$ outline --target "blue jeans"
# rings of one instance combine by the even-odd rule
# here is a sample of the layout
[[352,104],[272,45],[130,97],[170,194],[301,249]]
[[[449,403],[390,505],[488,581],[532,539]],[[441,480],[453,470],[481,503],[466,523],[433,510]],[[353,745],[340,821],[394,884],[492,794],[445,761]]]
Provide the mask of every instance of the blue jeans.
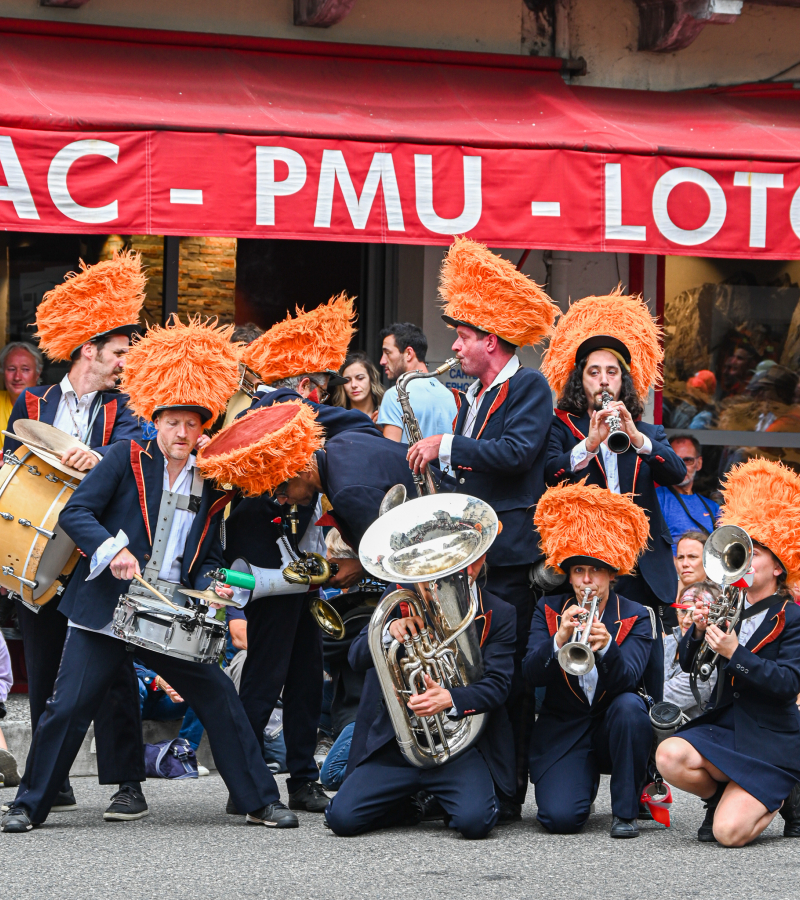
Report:
[[320,781],[327,790],[338,790],[343,782],[347,766],[355,722],[347,725],[340,733],[326,757],[320,771]]
[[166,693],[147,691],[140,680],[141,720],[168,721],[184,719],[178,736],[187,740],[192,747],[196,751],[203,736],[204,727],[195,713],[185,700],[181,703],[173,703]]

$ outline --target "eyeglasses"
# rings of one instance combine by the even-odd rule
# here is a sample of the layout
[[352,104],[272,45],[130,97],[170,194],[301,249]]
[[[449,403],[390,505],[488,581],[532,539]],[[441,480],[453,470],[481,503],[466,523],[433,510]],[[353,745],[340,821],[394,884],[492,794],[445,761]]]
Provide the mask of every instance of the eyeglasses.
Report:
[[687,466],[691,464],[696,463],[701,457],[697,457],[691,456],[693,457],[679,457],[683,463]]
[[288,496],[287,492],[288,488],[288,481],[284,481],[275,488],[271,495],[273,499],[280,503],[280,497],[287,498]]

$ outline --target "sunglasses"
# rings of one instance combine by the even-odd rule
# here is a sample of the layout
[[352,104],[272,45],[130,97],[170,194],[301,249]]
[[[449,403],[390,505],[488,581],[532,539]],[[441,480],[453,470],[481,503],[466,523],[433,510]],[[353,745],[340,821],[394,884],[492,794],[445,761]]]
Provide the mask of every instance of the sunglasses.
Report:
[[691,457],[679,457],[683,463],[687,466],[691,464],[696,463],[701,457]]

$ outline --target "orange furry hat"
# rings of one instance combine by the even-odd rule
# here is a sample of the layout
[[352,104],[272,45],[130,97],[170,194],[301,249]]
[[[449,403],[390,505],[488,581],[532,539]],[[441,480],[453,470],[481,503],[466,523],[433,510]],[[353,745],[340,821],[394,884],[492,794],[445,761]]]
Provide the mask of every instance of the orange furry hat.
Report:
[[614,568],[619,575],[629,574],[649,541],[649,523],[645,512],[635,504],[630,495],[615,494],[604,488],[582,482],[575,484],[563,483],[547,490],[538,502],[533,522],[539,532],[547,564],[561,572],[561,564],[573,557],[590,557],[601,561]]
[[787,572],[787,583],[791,586],[800,583],[800,476],[782,463],[760,458],[753,458],[742,464],[733,467],[728,473],[722,487],[724,500],[719,525],[736,525],[744,529],[753,540],[767,547],[781,561]]
[[69,273],[64,282],[46,293],[36,312],[37,335],[42,350],[54,361],[68,361],[75,350],[95,337],[116,332],[130,335],[139,329],[139,314],[144,301],[146,277],[141,270],[140,254],[132,252],[114,253],[113,258],[88,267],[81,259],[79,273]]
[[152,419],[155,412],[163,409],[185,407],[204,413],[204,424],[210,424],[225,408],[227,401],[236,391],[239,383],[238,346],[229,342],[234,326],[216,327],[216,318],[202,323],[199,316],[192,318],[184,326],[174,314],[166,327],[151,326],[144,337],[134,342],[127,356],[122,378],[122,388],[130,397],[130,406],[135,414],[146,419]]
[[535,345],[551,332],[558,310],[548,295],[530,278],[517,270],[515,266],[493,253],[483,244],[461,237],[451,245],[440,272],[440,295],[444,303],[442,319],[450,326],[464,324],[495,335],[517,346]]
[[[624,295],[619,287],[609,295],[586,297],[570,305],[569,310],[560,319],[542,361],[541,370],[558,396],[560,396],[577,361],[576,357],[584,342],[599,336],[607,336],[615,340],[609,341],[609,348],[619,356],[617,344],[627,348],[630,372],[636,392],[644,401],[651,386],[660,381],[659,367],[664,355],[660,341],[661,331],[641,297]],[[603,348],[603,341],[596,340],[590,350]]]
[[314,452],[323,446],[323,431],[312,408],[301,401],[288,401],[255,410],[236,420],[220,431],[198,454],[198,466],[204,477],[214,479],[219,485],[232,484],[241,489],[246,496],[258,496],[274,490],[277,486],[295,476],[307,467]]
[[290,315],[247,346],[242,353],[242,362],[254,371],[268,384],[288,377],[319,372],[336,372],[344,361],[350,341],[355,332],[353,325],[355,318],[353,299],[342,293],[324,304],[308,312],[297,306],[295,318]]

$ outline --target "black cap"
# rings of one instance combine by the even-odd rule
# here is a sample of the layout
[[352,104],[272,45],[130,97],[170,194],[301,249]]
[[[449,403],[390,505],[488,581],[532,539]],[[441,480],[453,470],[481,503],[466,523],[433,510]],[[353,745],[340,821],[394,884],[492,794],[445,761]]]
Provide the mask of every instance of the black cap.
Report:
[[322,374],[327,374],[329,377],[328,384],[328,388],[343,385],[347,383],[347,379],[343,377],[333,370],[325,370]]
[[575,365],[588,356],[593,350],[605,349],[613,351],[619,354],[629,367],[631,363],[631,355],[629,350],[625,344],[618,338],[608,335],[595,335],[583,341],[579,346],[575,355]]
[[74,355],[84,344],[95,342],[100,338],[109,337],[113,335],[124,335],[131,339],[134,334],[141,334],[142,328],[141,324],[136,323],[119,326],[97,334],[80,344],[72,350],[70,356]]
[[559,563],[559,568],[567,572],[572,566],[579,565],[590,565],[599,568],[604,568],[615,574],[619,570],[605,561],[591,556],[581,555],[575,555],[568,558]]
[[212,412],[207,408],[200,405],[186,404],[170,404],[168,405],[161,405],[154,408],[151,419],[155,420],[158,414],[168,410],[173,410],[198,413],[202,418],[204,422],[212,418]]
[[472,323],[456,319],[443,313],[441,317],[445,323],[455,328],[462,326],[468,327],[482,334],[487,334],[491,333],[477,326]]

